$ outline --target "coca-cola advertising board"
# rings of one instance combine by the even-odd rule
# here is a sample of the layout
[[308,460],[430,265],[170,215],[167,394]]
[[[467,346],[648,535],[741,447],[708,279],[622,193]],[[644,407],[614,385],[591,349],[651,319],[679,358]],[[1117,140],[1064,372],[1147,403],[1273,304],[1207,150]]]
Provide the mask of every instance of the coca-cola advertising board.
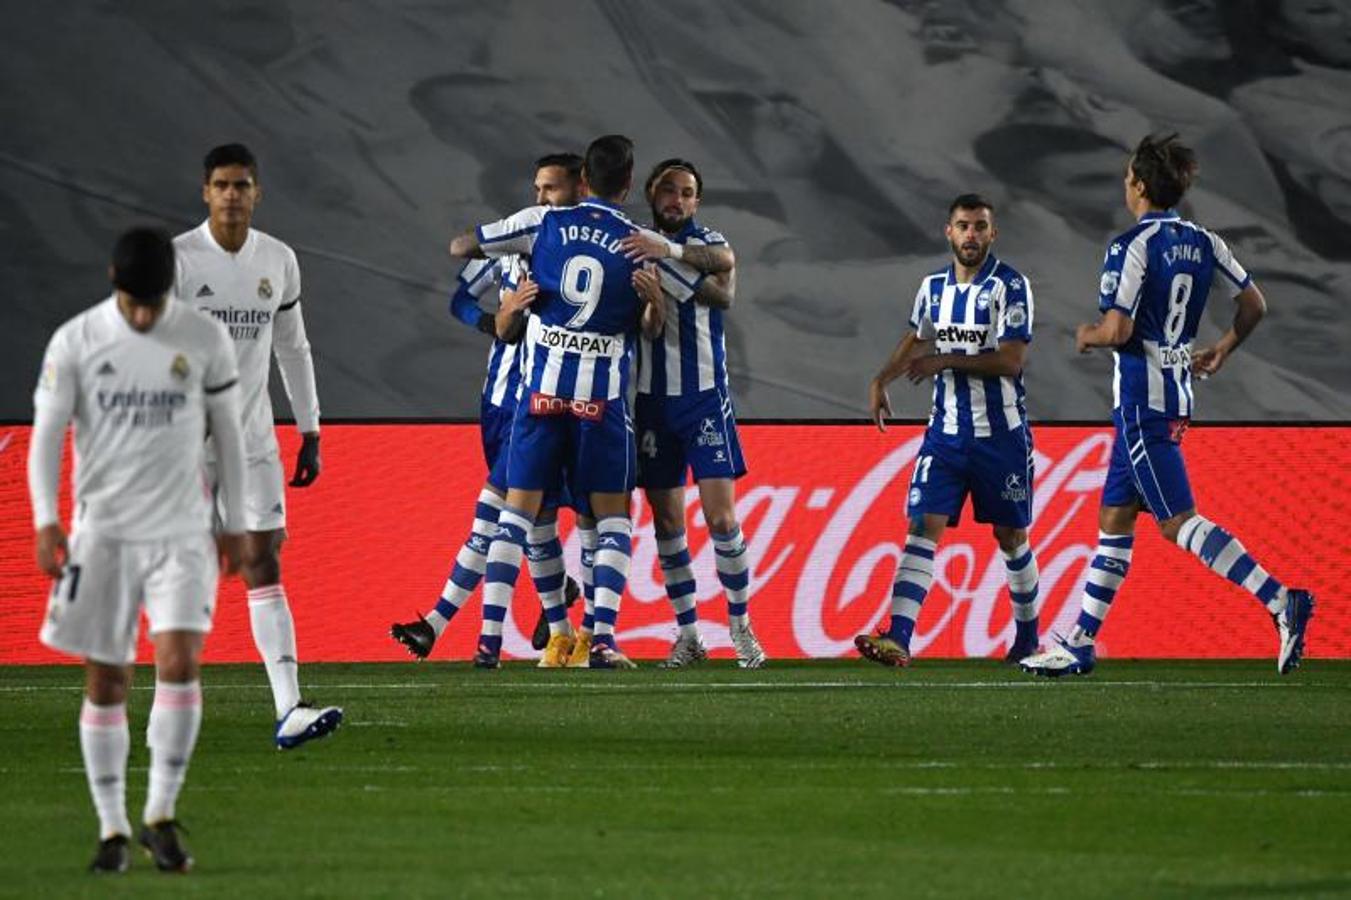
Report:
[[[407,658],[386,634],[391,621],[410,619],[433,605],[467,531],[484,472],[477,427],[471,424],[331,424],[324,427],[322,477],[307,490],[288,489],[288,540],[283,555],[283,578],[295,615],[302,661],[375,661]],[[771,658],[848,657],[854,636],[884,621],[904,533],[903,508],[922,427],[894,426],[882,435],[869,425],[747,424],[741,430],[751,473],[738,483],[738,507],[753,571],[751,609],[755,627]],[[1266,569],[1288,584],[1312,588],[1320,599],[1308,642],[1310,657],[1351,657],[1351,620],[1339,598],[1351,572],[1351,427],[1200,427],[1187,433],[1184,448],[1200,510],[1235,534]],[[1165,658],[1272,657],[1276,642],[1270,619],[1254,599],[1160,537],[1151,519],[1142,516],[1130,575],[1118,596],[1099,644],[1103,656]],[[1030,533],[1041,571],[1042,631],[1069,629],[1078,610],[1079,595],[1097,538],[1097,506],[1112,442],[1108,427],[1036,426],[1035,521]],[[911,649],[921,658],[1000,656],[1013,633],[1004,564],[987,526],[971,522],[968,508],[959,527],[949,529],[936,554],[934,587],[924,606]],[[34,567],[25,468],[28,426],[0,426],[0,663],[68,662],[36,642],[49,583]],[[633,566],[617,629],[623,649],[638,658],[664,657],[675,629],[661,581],[650,511],[636,494]],[[715,656],[729,656],[725,602],[716,575],[713,550],[691,486],[689,530],[703,634]],[[205,656],[216,663],[256,660],[240,581],[226,581]],[[503,637],[507,656],[533,658],[527,639],[539,605],[524,574]],[[468,658],[478,630],[481,609],[476,595],[461,612],[433,653],[436,659]],[[577,573],[578,543],[570,515],[563,515],[562,532],[569,572]],[[298,443],[293,428],[278,428],[288,466]]]

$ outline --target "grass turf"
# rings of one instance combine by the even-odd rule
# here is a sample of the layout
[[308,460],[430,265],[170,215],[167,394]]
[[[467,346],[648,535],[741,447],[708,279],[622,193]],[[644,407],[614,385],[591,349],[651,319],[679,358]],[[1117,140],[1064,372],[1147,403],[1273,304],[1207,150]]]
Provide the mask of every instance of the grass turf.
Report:
[[[1089,678],[1038,681],[991,662],[922,662],[900,673],[857,662],[779,663],[755,673],[717,664],[676,672],[537,671],[520,665],[483,673],[461,664],[309,665],[302,670],[310,697],[346,706],[347,722],[335,737],[285,754],[271,749],[271,703],[260,667],[216,666],[205,671],[205,726],[179,807],[198,866],[188,877],[160,875],[138,851],[129,875],[96,878],[83,872],[97,838],[75,734],[81,672],[73,668],[0,668],[6,851],[0,858],[0,896],[509,896],[513,897],[844,896],[1351,897],[1351,663],[1318,661],[1282,680],[1269,662],[1147,663],[1110,660]],[[143,801],[147,759],[143,736],[153,676],[141,670],[131,704],[133,738],[129,798],[133,822]]]

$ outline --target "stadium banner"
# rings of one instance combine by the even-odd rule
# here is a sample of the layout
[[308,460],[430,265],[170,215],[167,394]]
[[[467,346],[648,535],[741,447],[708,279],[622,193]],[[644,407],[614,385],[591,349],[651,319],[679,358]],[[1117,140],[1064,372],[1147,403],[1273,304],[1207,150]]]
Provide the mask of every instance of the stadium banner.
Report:
[[[391,622],[412,619],[433,605],[465,536],[485,471],[475,424],[333,424],[324,426],[322,477],[308,490],[288,489],[289,538],[283,556],[283,579],[294,610],[301,661],[400,661],[408,656],[386,635]],[[903,510],[922,427],[818,424],[751,424],[741,426],[750,474],[738,483],[738,508],[753,569],[751,609],[755,628],[771,658],[850,656],[853,637],[886,620],[892,578],[904,536]],[[1351,657],[1351,615],[1338,598],[1351,576],[1346,530],[1351,514],[1351,427],[1200,427],[1188,431],[1183,446],[1201,511],[1233,532],[1266,568],[1287,584],[1309,587],[1321,597],[1309,638],[1310,657]],[[1271,620],[1253,598],[1162,539],[1148,517],[1141,520],[1132,569],[1098,645],[1104,658],[1274,658],[1277,642]],[[1097,507],[1112,443],[1108,428],[1035,425],[1035,521],[1031,533],[1041,572],[1042,632],[1071,628],[1097,537]],[[988,527],[971,522],[969,506],[960,525],[948,531],[936,554],[934,587],[924,607],[911,649],[921,658],[1002,656],[1013,631],[1004,565]],[[30,428],[0,425],[0,664],[69,662],[37,642],[50,582],[35,569],[25,464]],[[618,629],[621,646],[636,659],[663,657],[675,630],[662,585],[649,508],[636,494],[633,567]],[[703,634],[715,656],[730,656],[725,603],[716,575],[713,550],[691,486],[689,534]],[[205,659],[212,662],[256,662],[241,581],[225,581]],[[504,637],[505,656],[533,658],[528,639],[539,605],[524,571]],[[481,618],[477,592],[434,650],[434,660],[470,657]],[[578,540],[568,513],[561,527],[569,573],[577,574]],[[278,429],[288,472],[298,443],[293,427]],[[142,639],[139,659],[150,661],[149,645]]]

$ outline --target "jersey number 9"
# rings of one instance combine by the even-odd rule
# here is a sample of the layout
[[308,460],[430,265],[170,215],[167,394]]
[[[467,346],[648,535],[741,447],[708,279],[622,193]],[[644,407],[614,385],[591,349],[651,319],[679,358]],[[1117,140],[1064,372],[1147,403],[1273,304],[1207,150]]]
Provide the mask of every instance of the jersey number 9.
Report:
[[580,308],[565,325],[571,329],[581,328],[595,312],[601,298],[604,275],[603,266],[596,258],[584,255],[571,256],[564,265],[560,282],[560,293],[566,303]]

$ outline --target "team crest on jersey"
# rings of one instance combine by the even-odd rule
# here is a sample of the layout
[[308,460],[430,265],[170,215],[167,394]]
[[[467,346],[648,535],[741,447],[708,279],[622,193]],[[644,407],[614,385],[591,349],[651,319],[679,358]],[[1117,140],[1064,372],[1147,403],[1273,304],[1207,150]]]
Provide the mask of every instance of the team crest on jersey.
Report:
[[1114,294],[1118,287],[1120,278],[1119,273],[1113,271],[1103,272],[1100,284],[1100,293],[1104,295],[1109,295]]
[[1017,328],[1021,327],[1026,323],[1027,319],[1026,309],[1021,305],[1013,305],[1008,309],[1006,317],[1007,322],[1010,327]]
[[257,292],[260,299],[269,300],[273,297],[273,289],[269,279],[263,276],[259,281]]
[[170,367],[170,373],[179,380],[185,380],[188,376],[190,371],[188,360],[182,353],[175,355]]
[[988,289],[980,291],[976,299],[976,305],[978,309],[983,310],[988,309],[991,301],[991,293]]

